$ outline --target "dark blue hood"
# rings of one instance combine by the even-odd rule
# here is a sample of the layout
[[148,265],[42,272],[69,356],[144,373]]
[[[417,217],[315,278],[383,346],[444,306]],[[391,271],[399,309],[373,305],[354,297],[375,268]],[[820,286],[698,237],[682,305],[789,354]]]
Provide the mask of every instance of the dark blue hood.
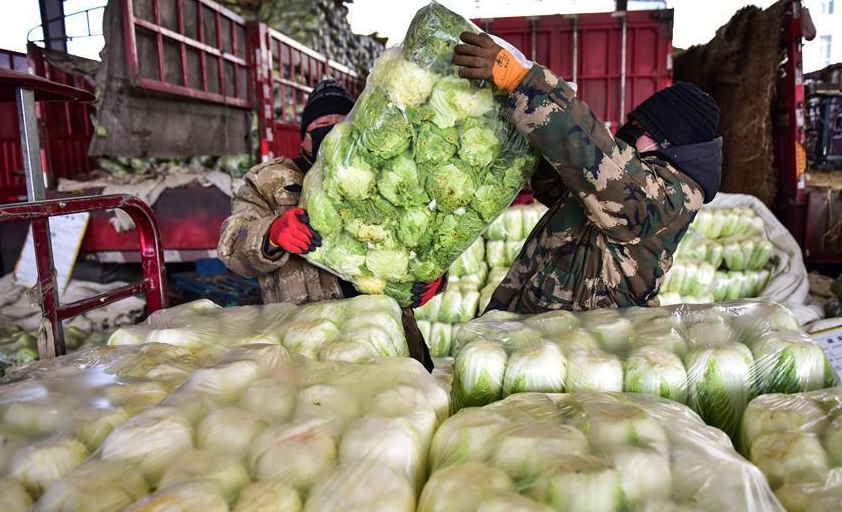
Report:
[[711,202],[720,188],[722,169],[722,138],[718,137],[710,141],[702,143],[670,147],[663,149],[658,149],[656,153],[662,156],[671,164],[684,174],[694,180],[703,190],[705,203]]

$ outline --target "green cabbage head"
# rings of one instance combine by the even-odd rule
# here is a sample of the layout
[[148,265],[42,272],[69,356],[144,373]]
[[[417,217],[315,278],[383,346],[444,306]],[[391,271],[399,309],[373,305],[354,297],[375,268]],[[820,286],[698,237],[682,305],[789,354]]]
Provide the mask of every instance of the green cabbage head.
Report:
[[466,79],[454,77],[443,77],[435,86],[430,97],[429,104],[434,114],[433,122],[441,128],[449,128],[469,117],[476,117],[484,115],[493,109],[495,104],[491,89],[487,88],[477,89]]
[[500,143],[493,129],[486,126],[478,119],[472,118],[467,121],[460,127],[459,136],[459,157],[474,167],[484,168],[491,164],[498,155],[500,148]]
[[409,148],[413,135],[410,123],[403,111],[396,105],[388,100],[385,94],[377,89],[366,91],[356,106],[354,124],[359,133],[359,138],[362,148],[375,157],[388,159],[398,155]]
[[473,197],[475,186],[472,176],[468,172],[461,170],[455,163],[449,162],[440,165],[432,169],[427,178],[426,186],[428,191],[436,202],[436,208],[444,212],[450,212],[468,204]]

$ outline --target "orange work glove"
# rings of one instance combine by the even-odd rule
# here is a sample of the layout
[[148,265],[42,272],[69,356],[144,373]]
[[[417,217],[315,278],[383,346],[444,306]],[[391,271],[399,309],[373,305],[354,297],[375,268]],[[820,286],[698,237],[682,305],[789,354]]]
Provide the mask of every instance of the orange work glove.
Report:
[[459,71],[459,76],[464,78],[492,80],[496,87],[511,93],[518,85],[531,67],[532,63],[525,58],[522,53],[502,39],[486,34],[476,34],[464,31],[459,37],[465,44],[455,45],[453,63],[464,68]]

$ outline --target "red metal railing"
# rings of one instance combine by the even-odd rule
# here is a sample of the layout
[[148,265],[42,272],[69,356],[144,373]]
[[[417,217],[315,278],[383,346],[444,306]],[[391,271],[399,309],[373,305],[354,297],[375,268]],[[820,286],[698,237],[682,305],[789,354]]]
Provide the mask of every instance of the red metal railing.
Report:
[[300,142],[298,121],[309,94],[318,82],[327,77],[338,80],[355,98],[365,85],[356,72],[299,43],[279,32],[261,24],[252,27],[251,39],[254,50],[254,87],[259,129],[261,136],[260,156],[262,160],[278,156],[297,156]]
[[794,0],[786,7],[782,21],[781,40],[782,50],[786,52],[786,58],[782,61],[778,89],[780,98],[778,110],[774,112],[773,125],[775,140],[775,156],[779,174],[779,190],[776,211],[795,238],[803,247],[807,246],[807,255],[810,256],[811,246],[805,242],[816,238],[811,232],[822,223],[820,219],[808,222],[810,196],[805,192],[806,180],[806,156],[804,147],[805,137],[805,103],[802,62],[802,32],[801,27],[802,7],[800,1]]
[[[151,208],[137,197],[129,195],[105,195],[12,204],[0,206],[0,222],[27,221],[31,222],[36,259],[43,323],[47,336],[39,338],[39,356],[43,358],[65,354],[61,321],[134,295],[144,294],[148,313],[167,307],[167,288],[160,231]],[[129,214],[135,224],[139,238],[143,279],[139,282],[126,285],[114,290],[63,305],[59,301],[55,270],[52,265],[52,253],[48,223],[48,217],[118,208]]]
[[134,84],[143,88],[249,109],[248,86],[248,72],[246,58],[246,27],[243,18],[210,0],[123,0],[123,25],[127,69]]

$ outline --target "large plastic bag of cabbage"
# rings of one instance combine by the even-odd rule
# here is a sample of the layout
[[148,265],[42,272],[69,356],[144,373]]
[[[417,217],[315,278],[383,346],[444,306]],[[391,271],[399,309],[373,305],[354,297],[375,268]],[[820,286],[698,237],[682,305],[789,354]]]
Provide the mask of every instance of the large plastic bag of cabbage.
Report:
[[[162,344],[147,344],[142,346],[114,347],[100,347],[80,350],[66,356],[40,361],[15,369],[0,386],[0,482],[7,478],[15,479],[32,502],[37,501],[49,487],[82,463],[89,455],[100,447],[113,430],[129,421],[138,414],[155,406],[198,370],[216,362],[221,354],[195,356],[185,349]],[[0,498],[1,510],[15,509]],[[87,510],[99,510],[92,506]]]
[[294,312],[297,307],[289,303],[269,304],[261,306],[246,306],[223,308],[206,299],[156,311],[140,324],[119,329],[112,334],[108,341],[108,345],[133,345],[145,343],[165,343],[195,349],[210,346],[228,347],[249,343],[279,343],[279,339],[271,334]]
[[515,395],[485,407],[464,409],[444,422],[434,436],[429,456],[431,474],[419,499],[418,512],[451,511],[486,511],[575,512],[588,511],[611,512],[738,510],[760,512],[783,510],[760,471],[736,453],[727,438],[718,430],[706,426],[688,407],[656,397],[615,393],[577,392],[568,394],[531,393]]
[[656,308],[603,309],[584,312],[552,311],[535,316],[493,311],[462,326],[452,347],[455,364],[452,398],[454,409],[488,404],[514,393],[530,391],[621,391],[654,395],[689,405],[707,422],[733,436],[738,435],[743,410],[756,394],[811,391],[834,385],[838,380],[819,345],[801,331],[796,320],[785,307],[769,301],[747,300],[733,303],[690,305]]
[[790,511],[815,512],[824,512],[838,509],[842,503],[842,388],[838,387],[824,390],[790,395],[769,394],[758,397],[750,403],[743,419],[740,448],[744,455],[761,469],[783,505]]
[[[380,358],[365,364],[313,360],[291,353],[279,345],[255,344],[232,348],[218,364],[196,372],[183,386],[158,406],[138,415],[111,431],[100,448],[85,462],[47,486],[38,511],[87,512],[113,510],[228,510],[250,512],[257,510],[388,510],[412,512],[426,473],[427,450],[436,427],[448,416],[448,395],[418,361],[406,358]],[[107,503],[112,507],[96,508]]]
[[505,95],[486,82],[472,82],[458,77],[457,68],[451,63],[453,49],[463,31],[480,32],[473,23],[433,2],[417,12],[400,47],[391,48],[378,58],[367,80],[366,87],[349,116],[330,131],[320,149],[317,161],[304,180],[301,205],[307,210],[312,227],[322,235],[322,245],[304,257],[354,284],[363,293],[383,293],[394,297],[403,305],[410,305],[412,283],[432,281],[443,274],[454,261],[508,205],[531,174],[536,161],[525,139],[499,115]]
[[333,360],[351,362],[363,362],[377,357],[408,356],[409,352],[403,327],[401,308],[393,298],[382,295],[361,295],[353,298],[339,301],[326,301],[300,306],[295,313],[286,319],[276,330],[284,347],[291,351],[319,360]]
[[292,351],[314,359],[358,362],[377,357],[405,356],[409,354],[402,322],[401,308],[393,298],[381,295],[362,295],[350,299],[335,301],[325,301],[298,306],[287,303],[226,308],[188,309],[182,306],[156,312],[146,323],[116,331],[108,342],[112,345],[133,344],[153,341],[181,346],[195,350],[204,347],[229,347],[253,343],[279,344]]

